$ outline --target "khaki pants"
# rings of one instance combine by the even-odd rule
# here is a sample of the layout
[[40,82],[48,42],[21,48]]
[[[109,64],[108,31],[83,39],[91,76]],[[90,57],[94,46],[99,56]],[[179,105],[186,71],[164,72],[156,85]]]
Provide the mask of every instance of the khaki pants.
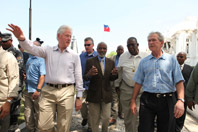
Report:
[[51,86],[46,85],[42,90],[42,94],[41,99],[39,103],[39,110],[40,108],[39,117],[39,128],[41,131],[42,132],[53,132],[54,130],[54,121],[56,113],[57,111],[57,132],[69,132],[70,127],[71,123],[72,115],[74,100],[74,85],[71,85],[67,87],[59,88],[49,87]]
[[88,119],[88,127],[91,128],[90,124],[90,120],[88,118],[90,117],[88,116],[89,110],[89,106],[87,101],[86,100],[87,95],[87,91],[86,89],[83,93],[83,97],[82,108],[80,109],[82,118],[84,119]]
[[118,107],[119,102],[118,95],[116,91],[115,87],[112,86],[112,98],[111,111],[111,116],[113,119],[117,119],[118,115],[118,109],[119,105]]
[[131,111],[130,107],[131,101],[133,90],[133,88],[129,86],[123,81],[122,82],[120,89],[120,99],[122,107],[122,111],[124,114],[124,120],[125,128],[125,132],[136,132],[138,131],[139,117],[139,108],[140,100],[140,96],[139,94],[136,100],[137,110],[137,112],[135,116],[134,116]]
[[24,106],[25,108],[24,113],[26,124],[26,126],[29,132],[39,132],[38,127],[38,120],[39,108],[39,104],[38,106],[39,99],[35,100],[32,99],[32,97],[33,93],[28,93],[28,91],[26,90],[23,91],[24,99]]
[[[10,122],[10,115],[6,116],[5,118],[1,119],[0,120],[0,132],[8,132],[8,130]],[[0,100],[0,107],[7,101],[5,100]]]
[[99,103],[90,103],[89,101],[89,117],[92,131],[95,132],[99,132],[99,128],[100,118],[102,121],[102,132],[108,132],[108,128],[110,116],[111,103],[107,103],[107,104],[103,102]]

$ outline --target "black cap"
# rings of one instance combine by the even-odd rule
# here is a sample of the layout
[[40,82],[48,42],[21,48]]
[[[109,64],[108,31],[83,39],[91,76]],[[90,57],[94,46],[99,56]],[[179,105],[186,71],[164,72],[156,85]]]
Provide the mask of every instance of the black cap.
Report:
[[40,45],[43,45],[41,44],[45,42],[43,41],[41,41],[40,38],[36,38],[36,41],[40,43]]

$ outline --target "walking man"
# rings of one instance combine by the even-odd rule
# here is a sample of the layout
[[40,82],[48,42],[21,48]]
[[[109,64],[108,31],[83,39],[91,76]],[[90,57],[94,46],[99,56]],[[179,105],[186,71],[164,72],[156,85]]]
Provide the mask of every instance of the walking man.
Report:
[[72,30],[69,26],[63,25],[58,28],[57,35],[58,45],[51,47],[50,46],[42,47],[34,45],[32,41],[27,40],[23,34],[22,30],[16,25],[11,24],[8,26],[12,29],[6,29],[12,32],[19,41],[22,48],[26,50],[33,55],[41,57],[45,59],[46,67],[46,71],[45,82],[48,84],[42,88],[42,95],[41,100],[39,103],[39,116],[38,125],[41,132],[53,132],[55,123],[54,118],[57,112],[57,132],[69,132],[70,127],[71,123],[74,99],[75,92],[74,85],[75,85],[77,90],[77,94],[75,104],[76,111],[80,110],[82,103],[81,98],[84,90],[83,88],[82,75],[80,59],[79,55],[70,49],[68,47],[71,41]]
[[[109,122],[109,125],[113,125],[117,122],[116,121],[119,113],[119,116],[122,116],[122,112],[120,104],[120,92],[119,87],[115,87],[115,84],[114,84],[116,80],[112,82],[111,81],[112,93],[112,97],[111,112],[111,118]],[[124,51],[124,49],[122,45],[119,45],[117,48],[116,53],[117,51],[117,55],[116,55],[111,58],[114,62],[115,63],[115,67],[119,66],[118,65],[119,60],[120,56]]]
[[[88,38],[85,38],[84,42],[85,52],[81,53],[80,57],[81,61],[82,71],[82,76],[83,76],[85,72],[85,68],[86,62],[87,60],[96,56],[97,56],[97,52],[96,51],[95,52],[93,48],[94,46],[94,42],[92,38],[90,37],[86,37]],[[91,132],[90,121],[88,119],[88,114],[89,112],[88,107],[88,103],[89,102],[85,101],[87,96],[87,92],[89,85],[89,81],[86,81],[84,78],[83,81],[83,87],[85,90],[83,93],[83,100],[84,100],[82,104],[81,113],[83,119],[81,125],[84,126],[88,123],[88,128],[87,132]]]
[[[133,91],[131,102],[131,110],[134,116],[137,114],[137,108],[136,99],[141,88],[141,86],[144,92],[142,93],[140,101],[139,122],[138,132],[154,132],[154,120],[157,115],[157,131],[162,132],[175,132],[175,118],[178,118],[182,116],[184,112],[184,89],[183,82],[184,80],[178,63],[175,57],[164,52],[161,49],[164,43],[164,39],[163,35],[159,32],[151,32],[148,36],[148,46],[152,53],[148,56],[142,59],[134,76],[133,79],[135,81],[135,85]],[[177,90],[177,101],[174,93]]]
[[114,62],[110,59],[105,57],[107,50],[107,45],[103,42],[102,42],[98,44],[97,48],[98,56],[92,58],[87,60],[86,65],[84,77],[84,79],[88,81],[89,80],[90,82],[88,90],[86,102],[87,100],[89,103],[89,117],[91,125],[91,128],[93,132],[97,132],[99,131],[99,127],[100,119],[102,120],[102,132],[108,132],[108,128],[110,115],[110,111],[112,99],[112,90],[110,86],[110,81],[114,81],[117,77],[117,70],[116,70]]
[[[26,66],[26,86],[24,92],[23,90],[24,100],[24,104],[25,108],[24,113],[25,118],[26,126],[29,132],[39,132],[38,125],[39,103],[38,105],[41,93],[41,90],[44,85],[46,72],[45,67],[45,61],[43,58],[31,55],[27,61]],[[41,44],[39,41],[34,41],[34,45],[41,46],[42,42]]]
[[[184,63],[187,58],[187,54],[184,52],[179,52],[177,55],[177,60],[180,66],[181,71],[184,79],[185,80],[184,85],[185,90],[188,83],[188,81],[190,77],[191,73],[193,69],[190,65],[184,64]],[[176,119],[176,123],[175,132],[181,132],[182,128],[183,128],[186,115],[187,106],[187,102],[184,102],[184,113],[180,118]],[[177,96],[177,92],[175,92],[176,94],[176,98]]]
[[[131,112],[130,105],[131,96],[133,92],[135,83],[132,79],[136,71],[139,64],[140,60],[146,56],[146,53],[142,52],[140,52],[138,47],[139,45],[136,38],[134,37],[130,37],[127,41],[127,45],[128,51],[127,51],[121,55],[119,60],[118,67],[118,72],[119,78],[116,82],[115,86],[118,87],[120,87],[120,99],[122,107],[122,110],[124,114],[124,118],[125,130],[127,132],[137,132],[138,122],[138,113],[137,115],[133,115]],[[136,101],[139,106],[139,96],[138,99]]]

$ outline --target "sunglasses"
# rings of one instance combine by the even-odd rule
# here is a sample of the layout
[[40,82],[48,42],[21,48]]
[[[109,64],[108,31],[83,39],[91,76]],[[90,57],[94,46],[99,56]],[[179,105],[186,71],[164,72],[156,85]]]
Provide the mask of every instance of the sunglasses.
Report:
[[184,56],[177,56],[177,58],[184,58]]
[[84,44],[85,47],[88,46],[92,45],[90,44]]

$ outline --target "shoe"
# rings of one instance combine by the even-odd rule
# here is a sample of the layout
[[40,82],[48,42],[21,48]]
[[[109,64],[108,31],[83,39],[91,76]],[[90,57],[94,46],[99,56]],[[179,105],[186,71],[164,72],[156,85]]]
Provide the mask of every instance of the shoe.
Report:
[[91,128],[89,127],[88,126],[87,132],[92,132]]
[[124,115],[123,114],[119,114],[119,118],[122,119],[124,119]]
[[17,131],[18,127],[19,129],[18,124],[12,124],[14,125],[10,125],[8,132],[15,132],[16,129]]
[[114,118],[110,119],[109,124],[109,126],[117,124],[116,123],[116,119],[112,119]]
[[87,119],[83,119],[81,125],[84,126],[86,125],[88,120]]

